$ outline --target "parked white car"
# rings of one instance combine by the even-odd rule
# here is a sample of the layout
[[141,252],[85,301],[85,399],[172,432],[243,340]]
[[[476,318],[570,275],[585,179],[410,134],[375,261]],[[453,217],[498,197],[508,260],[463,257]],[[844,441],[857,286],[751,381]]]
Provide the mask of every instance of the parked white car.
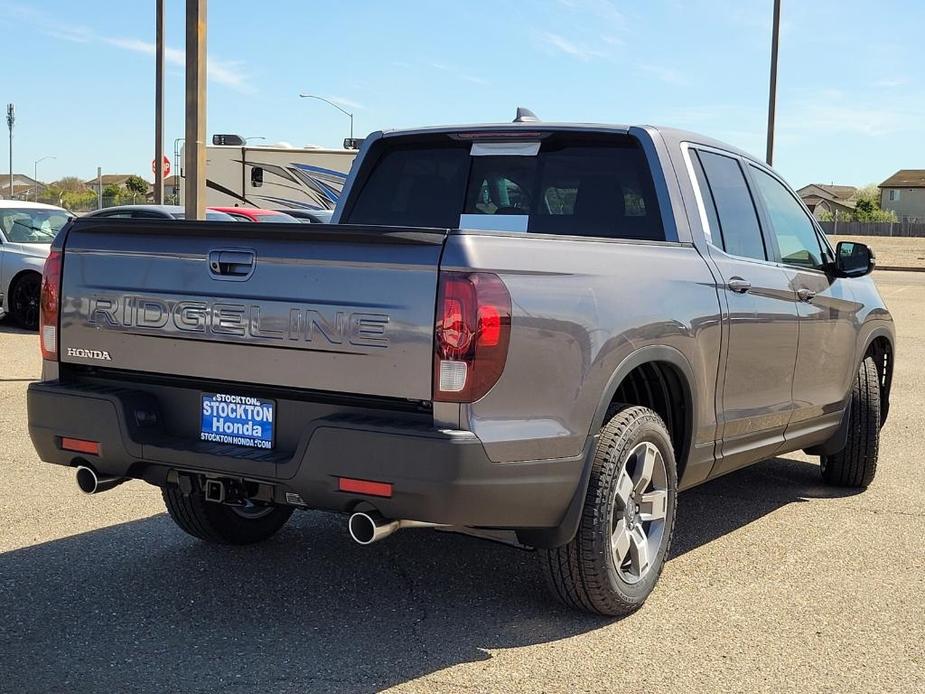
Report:
[[41,273],[52,241],[58,232],[74,215],[62,208],[44,204],[0,199],[0,319],[8,313],[20,327],[32,330],[37,329],[39,316],[39,298],[41,287]]

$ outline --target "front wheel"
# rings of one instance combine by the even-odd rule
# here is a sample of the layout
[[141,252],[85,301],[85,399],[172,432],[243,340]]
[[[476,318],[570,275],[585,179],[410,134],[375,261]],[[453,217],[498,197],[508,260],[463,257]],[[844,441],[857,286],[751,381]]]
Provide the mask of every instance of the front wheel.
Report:
[[611,616],[622,616],[639,608],[652,591],[662,570],[670,545],[675,519],[677,488],[676,464],[670,438],[662,419],[653,410],[636,406],[621,406],[602,429],[592,465],[590,481],[578,530],[575,537],[566,545],[541,552],[544,571],[553,594],[566,605],[581,610]]
[[878,369],[872,357],[866,357],[859,368],[853,387],[848,414],[848,430],[845,448],[835,454],[821,456],[821,469],[823,480],[833,486],[866,488],[873,480],[876,472],[879,453],[879,441],[881,422],[881,406]]
[[41,276],[32,271],[21,276],[11,288],[9,304],[11,316],[16,324],[27,330],[37,330],[39,321],[39,307],[41,288]]
[[185,532],[204,541],[218,544],[241,545],[256,543],[267,539],[274,534],[288,521],[294,510],[290,507],[270,505],[233,506],[207,501],[202,493],[183,494],[179,488],[168,486],[161,489],[163,498],[170,517]]

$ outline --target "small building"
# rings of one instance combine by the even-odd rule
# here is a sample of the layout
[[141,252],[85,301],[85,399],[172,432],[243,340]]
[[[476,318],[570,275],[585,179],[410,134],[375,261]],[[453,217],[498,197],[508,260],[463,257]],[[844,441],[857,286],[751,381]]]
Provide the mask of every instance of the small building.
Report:
[[40,198],[43,194],[47,185],[23,174],[13,174],[12,196],[10,193],[10,178],[8,173],[0,173],[0,199],[31,200],[36,193]]
[[857,192],[857,188],[853,186],[816,184],[809,184],[796,191],[816,219],[820,219],[824,213],[834,216],[839,214],[844,215],[854,212],[855,207],[854,197]]
[[880,205],[883,210],[889,210],[894,212],[900,221],[907,222],[925,221],[925,169],[905,169],[898,171],[879,185],[880,193]]

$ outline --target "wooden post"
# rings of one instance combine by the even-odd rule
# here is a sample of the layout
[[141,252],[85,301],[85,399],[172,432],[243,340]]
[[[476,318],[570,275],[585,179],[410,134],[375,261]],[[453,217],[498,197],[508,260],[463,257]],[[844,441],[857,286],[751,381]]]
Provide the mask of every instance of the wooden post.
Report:
[[156,75],[155,96],[155,130],[154,187],[153,193],[154,203],[159,205],[164,203],[164,197],[163,160],[164,156],[163,134],[164,92],[164,0],[156,0],[156,64],[155,71]]
[[207,0],[186,0],[186,56],[184,168],[185,178],[185,215],[188,220],[205,220],[206,174],[206,33],[206,10]]

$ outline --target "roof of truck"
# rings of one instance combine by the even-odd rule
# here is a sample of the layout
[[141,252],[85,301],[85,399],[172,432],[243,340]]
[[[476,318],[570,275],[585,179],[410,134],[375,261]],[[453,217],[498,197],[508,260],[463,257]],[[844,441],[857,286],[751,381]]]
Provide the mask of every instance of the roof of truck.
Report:
[[725,150],[762,163],[761,159],[732,145],[701,134],[671,127],[643,124],[636,125],[564,122],[536,121],[469,124],[430,126],[417,128],[384,130],[377,133],[371,133],[367,139],[372,142],[378,133],[383,137],[396,137],[423,134],[487,132],[514,132],[533,133],[553,131],[619,133],[625,134],[637,129],[660,135],[666,144],[673,145],[689,142]]

